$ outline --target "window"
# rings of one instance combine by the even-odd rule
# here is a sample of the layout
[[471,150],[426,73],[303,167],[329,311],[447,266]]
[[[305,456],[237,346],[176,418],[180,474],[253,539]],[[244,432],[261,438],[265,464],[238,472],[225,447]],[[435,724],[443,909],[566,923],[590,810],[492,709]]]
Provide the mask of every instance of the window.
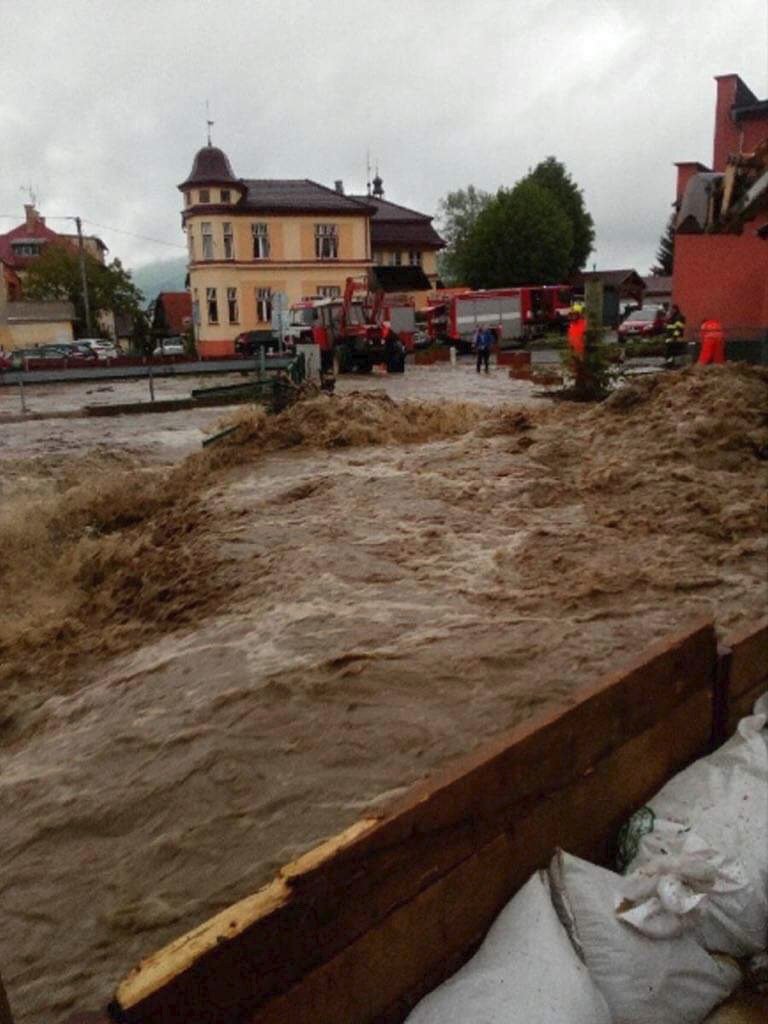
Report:
[[337,228],[335,224],[315,224],[315,257],[318,259],[338,259],[338,245]]
[[373,261],[375,265],[383,265],[383,253],[379,251],[375,251],[373,254]]
[[422,266],[422,251],[410,250],[409,253],[409,264],[412,266]]
[[258,322],[271,322],[272,316],[272,293],[270,288],[256,288],[256,317]]
[[198,289],[194,289],[193,292],[192,315],[193,323],[198,326],[200,322],[200,307]]
[[320,297],[327,298],[339,298],[341,295],[341,291],[340,286],[318,286],[317,292]]
[[185,204],[186,206],[190,206],[192,202],[192,194],[189,190],[184,193],[185,199]]
[[400,266],[402,261],[402,256],[400,250],[389,254],[389,266]]
[[188,231],[188,245],[189,257],[190,261],[195,261],[195,254],[194,235],[191,226]]
[[268,226],[266,223],[252,223],[251,227],[253,240],[253,257],[256,259],[265,259],[269,258],[270,252]]
[[226,221],[223,225],[223,233],[224,255],[224,259],[234,259],[234,241],[233,237],[232,224]]
[[228,203],[232,200],[230,198],[231,194],[230,190],[226,190],[222,189],[220,192],[220,199],[222,203]]
[[199,191],[199,202],[202,204],[208,204],[210,201],[210,193],[208,189],[203,189]]
[[205,260],[210,260],[214,258],[213,247],[213,239],[211,223],[209,222],[202,222],[202,258]]
[[41,244],[38,242],[12,242],[11,244],[14,255],[27,257],[40,255],[41,249]]
[[227,297],[228,315],[229,323],[233,324],[239,322],[239,316],[237,292],[237,287],[229,287],[227,290]]
[[208,315],[208,320],[209,324],[218,324],[218,315],[217,292],[216,288],[206,288],[206,292]]

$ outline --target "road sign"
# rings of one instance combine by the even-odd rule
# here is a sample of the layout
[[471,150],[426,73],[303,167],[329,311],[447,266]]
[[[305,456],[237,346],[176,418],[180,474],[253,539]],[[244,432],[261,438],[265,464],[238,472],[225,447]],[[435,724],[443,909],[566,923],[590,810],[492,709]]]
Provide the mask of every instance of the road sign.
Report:
[[284,292],[274,292],[272,295],[272,317],[271,321],[272,333],[277,338],[279,351],[283,351],[284,342],[288,329],[289,308],[288,297]]

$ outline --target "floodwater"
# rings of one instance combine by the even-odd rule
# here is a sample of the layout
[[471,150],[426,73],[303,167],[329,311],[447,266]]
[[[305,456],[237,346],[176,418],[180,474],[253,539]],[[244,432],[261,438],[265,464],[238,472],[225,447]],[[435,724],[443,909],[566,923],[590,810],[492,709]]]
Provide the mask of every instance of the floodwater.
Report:
[[[193,617],[167,620],[166,612],[180,596],[164,577],[129,645],[101,652],[99,630],[89,633],[90,655],[58,675],[35,645],[24,648],[27,661],[48,668],[25,676],[25,694],[11,680],[5,734],[0,704],[0,966],[18,1022],[64,1021],[73,1010],[98,1008],[135,961],[268,880],[279,866],[447,760],[546,706],[699,614],[710,614],[724,629],[759,615],[765,606],[764,465],[755,454],[765,442],[765,376],[732,370],[688,373],[636,385],[634,395],[597,409],[552,406],[500,371],[479,380],[471,367],[416,368],[402,377],[343,381],[336,399],[321,398],[287,411],[272,427],[258,416],[207,477],[192,476],[168,513],[179,522],[194,511],[188,531],[173,534],[173,553],[186,590],[201,588]],[[67,449],[84,474],[109,475],[127,459],[144,473],[169,473],[160,463],[174,463],[214,425],[175,414],[101,421],[115,431],[95,453],[88,420],[46,421],[73,429]],[[134,547],[147,560],[145,577],[170,571],[135,540],[143,524],[111,528],[109,572],[123,580]],[[7,424],[3,439],[25,467],[13,499],[36,493],[34,452],[23,435],[29,424]],[[63,462],[37,459],[50,496],[75,493]],[[79,538],[66,560],[84,556]],[[184,443],[163,440],[178,429]]]

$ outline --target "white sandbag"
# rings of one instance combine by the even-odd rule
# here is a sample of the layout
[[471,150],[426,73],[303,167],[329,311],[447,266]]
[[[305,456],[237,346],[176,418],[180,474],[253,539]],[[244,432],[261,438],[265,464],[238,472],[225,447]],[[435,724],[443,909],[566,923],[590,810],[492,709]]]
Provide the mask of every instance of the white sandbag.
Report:
[[742,979],[737,966],[714,959],[690,935],[682,934],[672,938],[649,938],[616,917],[616,905],[621,899],[622,876],[562,852],[554,857],[550,870],[552,897],[575,945],[587,966],[593,980],[604,996],[615,1021],[621,1024],[699,1024],[710,1010],[728,996]]
[[590,978],[587,969],[576,955],[551,903],[546,875],[537,872],[506,906],[494,923],[478,953],[451,978],[423,999],[408,1017],[407,1024],[564,1024],[611,1024],[611,1017],[605,1001]]
[[[717,880],[699,890],[702,897],[681,927],[689,926],[706,950],[742,957],[758,953],[768,945],[768,734],[762,700],[755,706],[758,713],[741,720],[735,735],[712,755],[702,758],[674,777],[629,824],[630,831],[643,821],[650,830],[639,840],[636,852],[627,867],[630,888],[637,882],[639,897],[642,876],[661,878],[672,876],[685,885],[678,863],[690,841],[691,832],[709,849],[708,863]],[[652,923],[661,927],[660,916]]]

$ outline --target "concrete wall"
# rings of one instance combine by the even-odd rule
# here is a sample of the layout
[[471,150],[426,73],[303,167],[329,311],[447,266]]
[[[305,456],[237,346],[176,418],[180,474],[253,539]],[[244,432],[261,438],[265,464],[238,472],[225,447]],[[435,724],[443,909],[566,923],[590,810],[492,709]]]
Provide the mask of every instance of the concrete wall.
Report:
[[32,348],[36,346],[54,343],[69,342],[73,340],[72,322],[11,322],[0,320],[0,344],[8,351],[24,348]]

